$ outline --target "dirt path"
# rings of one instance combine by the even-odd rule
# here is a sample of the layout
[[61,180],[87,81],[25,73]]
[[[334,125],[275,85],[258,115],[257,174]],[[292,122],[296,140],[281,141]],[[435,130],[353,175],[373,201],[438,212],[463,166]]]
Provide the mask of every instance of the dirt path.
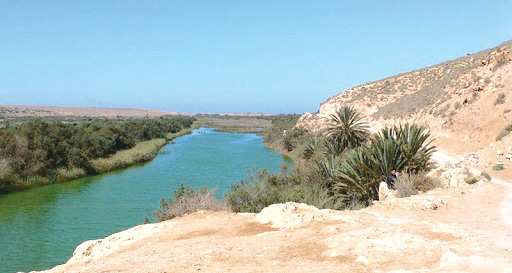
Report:
[[[494,184],[502,186],[506,188],[508,192],[504,197],[500,204],[500,216],[502,220],[508,228],[512,230],[512,183],[506,182],[502,180],[496,178],[492,178],[491,181]],[[463,161],[462,157],[456,154],[438,148],[436,153],[433,154],[432,158],[437,161],[443,164],[455,164]],[[479,175],[482,171],[474,167],[468,166],[469,170],[475,175]]]

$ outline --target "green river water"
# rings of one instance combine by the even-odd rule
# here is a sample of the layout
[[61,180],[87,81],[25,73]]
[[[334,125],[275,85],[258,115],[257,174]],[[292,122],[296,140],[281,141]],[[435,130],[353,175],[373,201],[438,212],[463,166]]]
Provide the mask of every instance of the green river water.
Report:
[[127,169],[23,191],[0,195],[0,272],[11,272],[47,269],[67,261],[77,245],[86,240],[97,239],[142,223],[145,214],[152,218],[152,212],[158,209],[160,197],[169,197],[181,183],[194,187],[207,186],[218,189],[219,197],[229,191],[232,184],[247,176],[246,171],[253,168],[259,169],[264,168],[277,173],[284,160],[282,156],[264,147],[262,137],[252,134],[244,134],[215,132],[211,129],[198,129],[191,134],[179,138],[164,147],[159,155],[149,163],[141,164]]

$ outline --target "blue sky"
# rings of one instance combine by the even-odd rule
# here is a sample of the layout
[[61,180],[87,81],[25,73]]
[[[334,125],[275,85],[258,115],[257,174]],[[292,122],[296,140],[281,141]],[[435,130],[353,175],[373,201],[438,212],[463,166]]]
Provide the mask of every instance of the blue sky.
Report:
[[127,107],[171,110],[185,112],[257,112],[290,113],[315,112],[321,102],[347,88],[385,77],[420,68],[496,46],[512,38],[512,1],[125,1],[0,1],[0,104],[102,107]]

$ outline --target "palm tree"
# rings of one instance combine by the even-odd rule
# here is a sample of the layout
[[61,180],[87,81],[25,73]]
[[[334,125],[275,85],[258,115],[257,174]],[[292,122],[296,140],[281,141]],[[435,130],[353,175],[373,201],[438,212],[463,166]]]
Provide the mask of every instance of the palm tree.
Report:
[[331,125],[328,129],[327,137],[337,141],[343,149],[352,148],[359,146],[368,139],[369,134],[367,121],[365,122],[359,112],[354,107],[342,107],[337,110],[335,114],[331,114]]
[[371,137],[367,143],[352,150],[344,161],[338,167],[334,178],[334,182],[339,194],[342,198],[348,196],[357,198],[360,201],[367,203],[376,197],[378,193],[377,189],[379,182],[385,180],[386,176],[393,168],[399,171],[403,171],[408,174],[421,172],[428,169],[431,155],[435,150],[435,146],[432,146],[432,141],[430,133],[422,126],[405,124],[405,126],[397,126],[389,128],[385,128],[379,133]]

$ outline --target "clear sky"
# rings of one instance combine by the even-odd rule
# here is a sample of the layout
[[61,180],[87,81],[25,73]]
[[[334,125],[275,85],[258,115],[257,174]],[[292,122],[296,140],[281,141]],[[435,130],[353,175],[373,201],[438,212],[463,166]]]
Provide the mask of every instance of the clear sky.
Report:
[[257,112],[290,113],[315,112],[321,102],[347,88],[385,77],[431,65],[496,46],[512,38],[512,1],[246,1],[68,1],[50,1],[0,0],[0,104],[102,107],[124,107],[171,110],[185,112]]

